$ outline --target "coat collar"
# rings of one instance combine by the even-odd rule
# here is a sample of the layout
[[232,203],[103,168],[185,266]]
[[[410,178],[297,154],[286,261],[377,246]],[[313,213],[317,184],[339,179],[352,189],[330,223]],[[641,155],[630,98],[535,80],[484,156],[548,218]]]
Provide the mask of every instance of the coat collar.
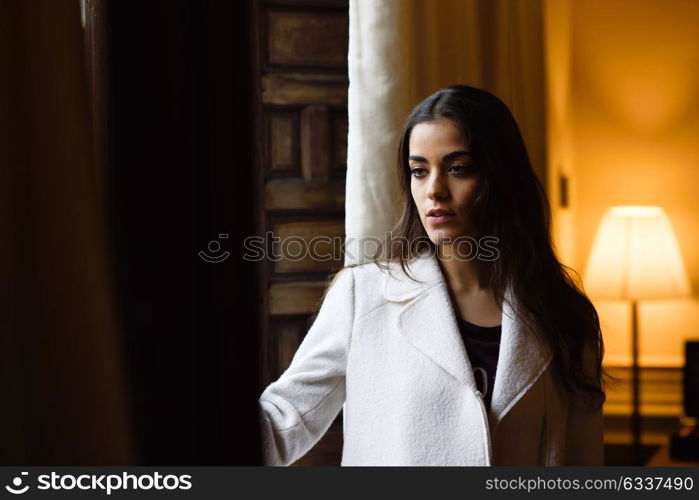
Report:
[[[383,289],[384,295],[388,300],[405,303],[397,316],[397,329],[408,342],[441,367],[448,374],[475,391],[476,387],[472,369],[458,328],[455,312],[444,277],[436,257],[428,254],[414,259],[408,269],[419,282],[413,281],[402,272],[399,266],[393,269],[386,278]],[[539,341],[538,336],[517,319],[514,313],[516,304],[509,288],[503,306],[501,343],[491,405],[491,418],[498,423],[536,381],[552,360],[551,350],[545,343]]]

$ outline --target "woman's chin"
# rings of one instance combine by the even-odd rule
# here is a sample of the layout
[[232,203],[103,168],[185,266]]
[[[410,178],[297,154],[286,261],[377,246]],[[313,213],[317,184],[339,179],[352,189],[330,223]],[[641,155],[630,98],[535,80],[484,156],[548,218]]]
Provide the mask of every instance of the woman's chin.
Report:
[[447,245],[451,244],[459,235],[456,231],[442,230],[436,230],[428,233],[429,238],[434,244],[438,246]]

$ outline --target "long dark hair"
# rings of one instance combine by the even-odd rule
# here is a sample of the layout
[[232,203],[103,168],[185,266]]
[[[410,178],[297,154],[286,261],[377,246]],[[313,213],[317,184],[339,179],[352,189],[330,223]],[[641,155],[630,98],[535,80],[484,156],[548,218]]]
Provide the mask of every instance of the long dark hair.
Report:
[[[436,251],[435,245],[428,238],[411,195],[411,174],[408,162],[410,133],[417,124],[443,118],[451,120],[459,126],[470,144],[471,156],[481,179],[472,214],[478,238],[485,235],[498,238],[498,259],[487,263],[486,282],[501,305],[509,285],[517,301],[515,311],[521,321],[544,339],[554,352],[553,362],[567,391],[574,396],[585,396],[589,403],[597,399],[600,407],[605,399],[602,365],[604,348],[598,315],[593,305],[576,281],[576,272],[558,261],[550,236],[550,206],[544,189],[533,169],[520,131],[508,107],[497,97],[481,89],[458,85],[439,90],[418,104],[409,115],[401,136],[398,157],[398,172],[402,189],[402,214],[399,221],[389,234],[389,238],[374,255],[374,261],[382,267],[397,261],[409,277],[409,260],[427,250]],[[583,361],[583,351],[587,347],[595,359]]]

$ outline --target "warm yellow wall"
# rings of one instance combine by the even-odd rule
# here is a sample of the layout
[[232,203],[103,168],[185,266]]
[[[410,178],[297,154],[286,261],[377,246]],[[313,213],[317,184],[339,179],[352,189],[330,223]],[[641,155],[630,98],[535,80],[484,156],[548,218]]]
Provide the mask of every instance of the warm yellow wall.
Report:
[[574,170],[572,113],[571,104],[571,44],[572,40],[571,27],[572,21],[570,0],[549,0],[544,2],[544,28],[547,99],[547,177],[547,188],[554,216],[552,220],[554,241],[560,258],[569,265],[574,260],[575,248],[573,207],[577,200],[575,196],[569,199],[569,207],[561,207],[559,201],[561,193],[559,180],[561,176],[572,177]]
[[[562,170],[571,173],[572,207],[568,210],[556,210],[556,237],[564,261],[582,273],[600,219],[609,205],[644,204],[664,206],[674,226],[694,291],[699,287],[699,2],[684,0],[587,0],[583,2],[552,0],[546,3],[549,76],[549,107],[550,171]],[[641,304],[640,325],[642,359],[647,364],[679,365],[682,361],[683,339],[699,337],[699,301],[690,299]],[[608,351],[607,362],[616,363],[628,360],[628,312],[624,304],[611,304],[595,301],[602,318]],[[555,181],[549,187],[555,204]]]

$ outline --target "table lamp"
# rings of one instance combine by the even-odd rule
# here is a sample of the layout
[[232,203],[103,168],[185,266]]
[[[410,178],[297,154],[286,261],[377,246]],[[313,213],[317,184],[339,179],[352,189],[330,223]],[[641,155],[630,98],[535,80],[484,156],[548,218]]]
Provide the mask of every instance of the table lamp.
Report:
[[677,298],[690,295],[691,290],[686,271],[670,221],[662,208],[657,206],[616,206],[607,210],[599,226],[584,274],[585,291],[589,296],[600,299],[629,300],[631,307],[632,384],[632,444],[635,464],[640,466],[641,427],[640,406],[639,351],[638,326],[638,301],[643,300]]

